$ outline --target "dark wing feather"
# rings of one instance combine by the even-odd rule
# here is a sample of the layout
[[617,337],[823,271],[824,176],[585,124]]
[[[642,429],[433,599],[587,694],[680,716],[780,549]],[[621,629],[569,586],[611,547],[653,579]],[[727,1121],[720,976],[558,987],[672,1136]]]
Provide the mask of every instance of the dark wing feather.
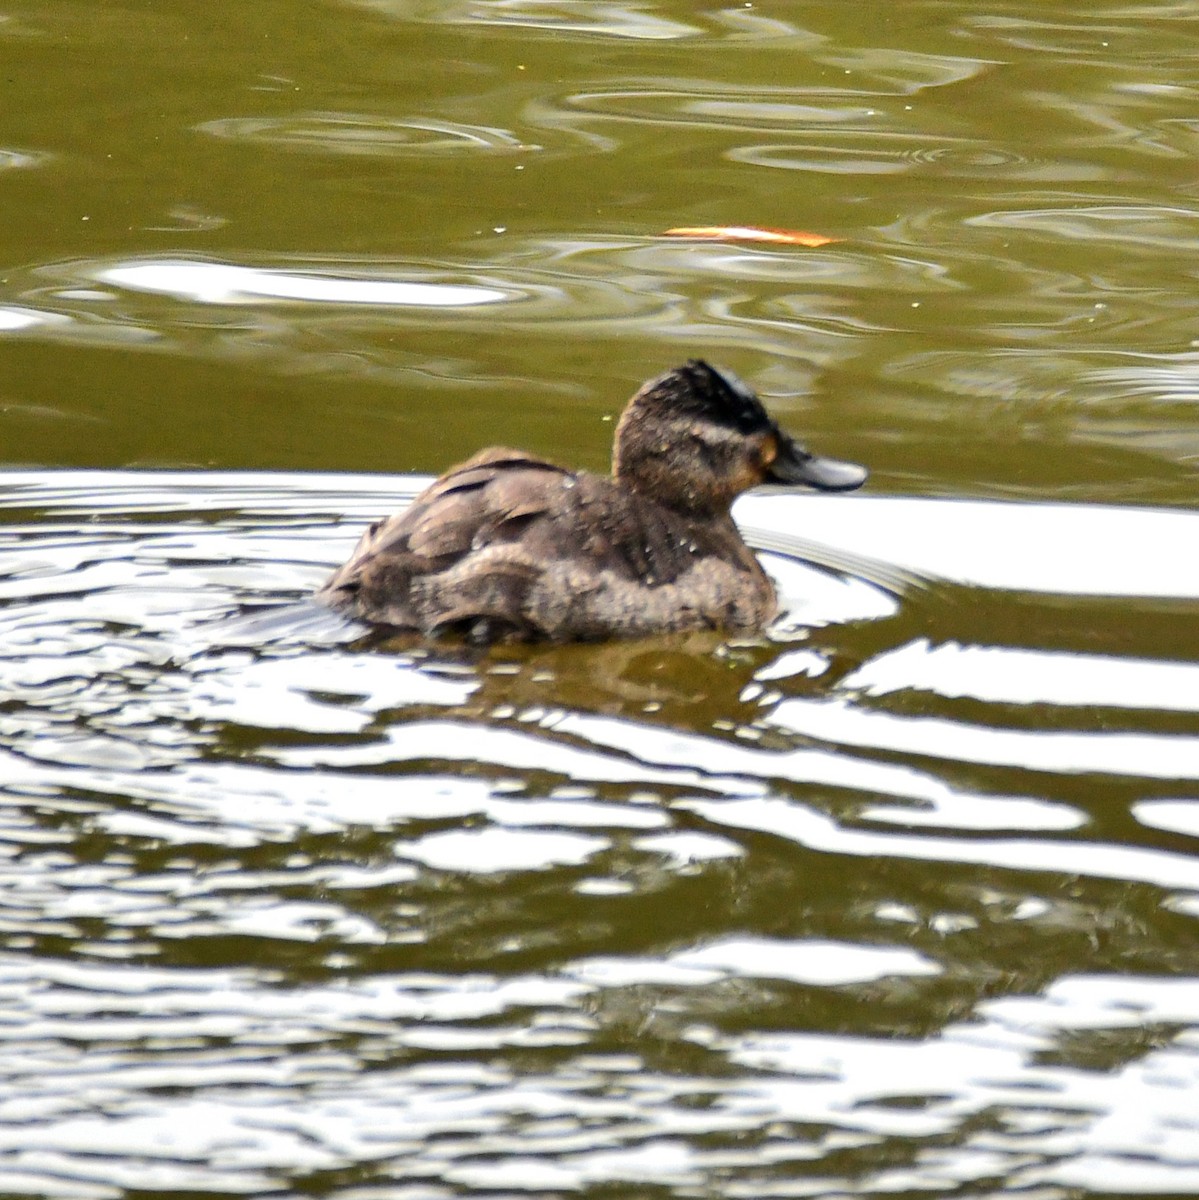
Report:
[[[503,538],[505,525],[520,524],[550,511],[573,475],[561,468],[518,451],[496,448],[484,451],[445,474],[419,495],[406,511],[370,526],[347,561],[317,593],[328,603],[371,621],[423,629],[465,618],[474,593],[514,596],[515,588],[464,588],[454,601],[454,616],[433,614],[421,601],[423,581],[462,561],[468,554]],[[508,562],[500,573],[506,578],[523,573]]]

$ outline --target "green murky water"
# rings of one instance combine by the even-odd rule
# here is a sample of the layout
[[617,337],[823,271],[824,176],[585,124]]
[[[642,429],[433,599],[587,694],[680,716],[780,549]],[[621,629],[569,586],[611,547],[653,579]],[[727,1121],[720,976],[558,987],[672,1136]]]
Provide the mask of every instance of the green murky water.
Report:
[[[1045,1200],[1199,1192],[1199,568],[1195,567],[1199,268],[1199,4],[998,3],[652,5],[591,0],[322,3],[29,0],[0,9],[0,1193],[83,1198],[248,1195],[367,1197],[1025,1195]],[[861,497],[750,497],[738,512],[780,583],[789,612],[770,636],[498,651],[469,662],[437,649],[369,648],[304,600],[369,520],[399,507],[424,475],[497,441],[601,469],[621,403],[643,378],[697,353],[735,369],[814,447],[873,467]],[[678,241],[664,231],[694,225],[776,225],[840,239],[818,248]]]

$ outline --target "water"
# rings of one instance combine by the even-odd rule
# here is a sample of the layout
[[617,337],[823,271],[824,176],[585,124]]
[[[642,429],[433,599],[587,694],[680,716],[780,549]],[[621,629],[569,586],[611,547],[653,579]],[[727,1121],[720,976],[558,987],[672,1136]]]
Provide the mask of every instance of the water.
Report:
[[[914,0],[900,7],[516,0],[280,2],[16,0],[0,13],[5,102],[0,120],[0,1194],[111,1198],[242,1195],[367,1197],[1019,1195],[1044,1200],[1199,1192],[1199,573],[1196,545],[1196,6]],[[375,638],[306,600],[368,522],[401,506],[424,478],[492,442],[603,470],[623,399],[645,378],[695,353],[734,369],[816,450],[872,467],[862,495],[746,498],[737,514],[783,589],[787,612],[767,638],[677,637],[622,644],[462,651]],[[678,241],[669,228],[779,226],[839,239],[818,247]]]
[[[999,504],[958,506],[937,500],[752,498],[740,513],[783,586],[789,610],[770,638],[731,643],[707,634],[601,646],[495,650],[471,660],[412,644],[378,645],[302,598],[349,546],[360,519],[402,501],[415,481],[370,477],[65,472],[4,479],[3,903],[0,1159],[8,1192],[106,1197],[151,1192],[435,1195],[588,1193],[788,1195],[869,1188],[938,1194],[980,1188],[1186,1193],[1199,1181],[1199,984],[1196,980],[1199,663],[1171,652],[1199,615],[1199,579],[1189,561],[1127,586],[1117,562],[1163,536],[1193,536],[1199,518],[1183,511]],[[1071,544],[1077,595],[1029,584],[1028,530]],[[991,532],[986,581],[938,578],[981,519]],[[1121,647],[1095,644],[1119,603]],[[916,528],[931,550],[923,563],[902,542]]]

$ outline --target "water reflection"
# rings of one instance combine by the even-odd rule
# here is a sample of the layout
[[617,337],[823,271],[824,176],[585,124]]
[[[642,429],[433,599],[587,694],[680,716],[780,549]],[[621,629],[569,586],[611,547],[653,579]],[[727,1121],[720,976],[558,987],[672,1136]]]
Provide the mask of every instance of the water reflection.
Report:
[[1055,238],[1069,238],[1111,244],[1130,243],[1138,248],[1170,246],[1176,248],[1195,244],[1199,233],[1199,212],[1184,208],[1168,209],[1162,207],[1098,206],[1081,209],[1073,205],[1070,209],[1060,208],[987,213],[971,219],[971,224],[1013,229]]
[[[1117,540],[1069,538],[1077,588],[1122,593],[1127,654],[1074,654],[988,630],[984,590],[1028,582],[1028,526],[1129,530],[1127,546],[1192,515],[1161,511],[990,505],[989,582],[930,580],[960,506],[867,497],[814,522],[820,498],[751,497],[744,510],[793,611],[769,639],[727,641],[711,634],[606,646],[503,648],[481,655],[377,639],[303,600],[368,519],[413,493],[421,480],[335,476],[27,472],[4,477],[0,755],[0,993],[9,1021],[0,1044],[0,1167],[25,1190],[109,1198],[115,1189],[272,1190],[352,1171],[388,1187],[701,1188],[735,1176],[757,1195],[787,1195],[800,1166],[826,1180],[939,1189],[968,1177],[1061,1191],[1116,1168],[1131,1189],[1187,1188],[1194,1132],[1187,1037],[1199,1024],[1190,929],[1197,909],[1193,662],[1140,654]],[[1044,705],[1071,719],[1089,695],[1135,716],[1137,731],[1055,727]],[[1155,585],[1174,596],[1195,596],[1164,570]],[[823,529],[823,544],[794,536],[791,527]]]
[[414,4],[409,0],[348,0],[353,4],[374,10],[404,21],[421,20],[468,28],[475,24],[550,32],[560,35],[596,36],[642,40],[670,40],[689,37],[699,33],[699,27],[648,11],[649,6],[638,3],[612,2],[598,7],[583,0],[472,0],[466,3],[442,4]]
[[[573,327],[618,328],[632,320],[678,326],[686,319],[681,299],[646,276],[644,263],[612,276],[610,254],[619,262],[627,243],[597,240],[591,245],[540,244],[530,255],[541,265],[494,269],[481,262],[467,264],[316,259],[259,266],[199,259],[145,259],[129,262],[84,262],[41,268],[39,276],[52,275],[56,284],[48,288],[41,277],[22,292],[30,306],[10,308],[12,329],[32,330],[38,325],[70,325],[81,339],[97,339],[107,327],[111,336],[136,336],[161,348],[165,337],[178,342],[177,352],[193,354],[205,347],[193,337],[197,329],[212,328],[221,340],[206,347],[211,354],[281,351],[293,364],[304,357],[303,337],[311,331],[324,350],[334,327],[340,340],[350,333],[339,314],[331,327],[329,307],[362,309],[358,352],[336,355],[343,367],[357,360],[364,368],[385,366],[390,352],[371,342],[372,334],[389,331],[397,318],[423,323],[429,310],[459,320],[458,330],[537,329],[548,321],[567,322]],[[203,310],[222,305],[262,309],[263,317],[232,323]],[[138,293],[171,298],[178,308],[136,304]],[[46,310],[77,309],[82,320],[72,322],[68,313]],[[289,304],[266,317],[266,305]],[[123,303],[114,311],[110,301],[119,297]],[[386,314],[372,318],[371,308]],[[471,311],[485,307],[486,317]]]
[[949,174],[956,177],[988,176],[996,172],[1007,177],[1025,178],[1036,177],[1044,170],[1043,166],[1014,153],[970,144],[929,144],[927,135],[878,131],[869,132],[837,133],[822,144],[814,139],[801,144],[772,142],[742,146],[729,151],[727,156],[733,161],[767,168],[846,175],[884,175],[923,171]]
[[0,331],[28,331],[40,326],[51,327],[60,327],[69,323],[69,318],[61,314],[41,312],[13,306],[0,308]]
[[379,306],[463,307],[499,302],[511,297],[496,289],[361,278],[340,278],[325,274],[291,273],[200,261],[167,261],[108,267],[95,272],[98,280],[125,288],[165,294],[203,303],[230,304],[264,300],[305,300],[322,304],[353,304]]
[[[1185,510],[1086,505],[1043,504],[1029,505],[954,500],[936,504],[909,498],[889,498],[885,516],[869,497],[848,498],[833,511],[826,497],[803,497],[799,511],[787,497],[748,496],[739,509],[749,526],[764,524],[765,505],[776,507],[787,528],[835,529],[836,546],[842,550],[911,571],[915,575],[990,588],[1081,596],[1112,596],[1199,599],[1199,568],[1187,555],[1175,552],[1199,532],[1199,515]],[[803,538],[804,551],[812,551],[814,539]]]
[[909,689],[928,690],[953,699],[965,697],[1006,704],[1051,704],[1084,708],[1131,708],[1199,713],[1199,664],[988,646],[962,646],[950,641],[933,647],[923,638],[875,658],[841,682],[846,688],[861,689],[872,697]]
[[506,130],[451,122],[428,117],[388,118],[367,114],[343,113],[298,113],[287,117],[275,118],[252,117],[219,119],[201,124],[199,131],[217,137],[305,152],[379,156],[461,153],[509,154],[539,151],[540,147],[527,144]]
[[47,159],[47,155],[27,152],[5,147],[0,147],[0,170],[21,169],[42,165]]
[[[940,1194],[1194,1194],[1197,1190],[1197,771],[1193,244],[1196,188],[1193,5],[916,1],[878,13],[863,7],[510,0],[345,0],[281,21],[281,5],[250,4],[215,22],[182,0],[139,6],[32,0],[21,19],[0,17],[8,88],[0,329],[10,368],[0,410],[7,463],[214,465],[211,473],[8,472],[0,487],[0,1192],[110,1199],[150,1192],[358,1196]],[[738,511],[782,586],[789,614],[768,637],[461,653],[378,639],[304,602],[366,522],[401,505],[420,481],[405,476],[222,474],[219,467],[435,470],[494,439],[600,466],[616,406],[643,377],[692,353],[712,354],[753,381],[799,433],[875,468],[876,492],[856,500],[753,498]],[[670,243],[663,229],[712,224],[807,228],[842,240],[816,250]]]

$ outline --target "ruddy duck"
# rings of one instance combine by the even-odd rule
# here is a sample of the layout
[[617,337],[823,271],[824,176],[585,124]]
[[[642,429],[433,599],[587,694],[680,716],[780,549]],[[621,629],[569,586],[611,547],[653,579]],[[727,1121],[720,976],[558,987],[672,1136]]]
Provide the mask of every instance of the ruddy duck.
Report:
[[627,404],[616,429],[611,477],[575,472],[513,449],[489,448],[443,474],[404,512],[370,526],[349,558],[316,593],[325,603],[358,619],[431,637],[455,633],[475,642],[599,640],[695,629],[758,632],[777,615],[776,590],[731,520],[730,506],[740,492],[770,482],[836,491],[859,488],[868,473],[861,466],[810,455],[772,420],[755,394],[732,374],[695,359],[643,385]]

